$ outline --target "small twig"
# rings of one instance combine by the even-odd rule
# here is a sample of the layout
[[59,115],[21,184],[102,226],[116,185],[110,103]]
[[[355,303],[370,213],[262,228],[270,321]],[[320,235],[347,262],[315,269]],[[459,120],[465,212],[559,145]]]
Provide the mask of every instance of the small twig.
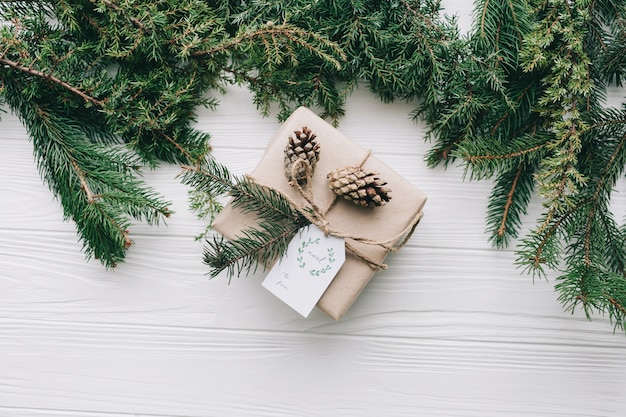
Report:
[[523,164],[520,164],[509,192],[507,195],[507,200],[503,210],[503,215],[502,220],[500,226],[497,231],[497,235],[500,237],[503,237],[505,233],[507,228],[506,223],[511,207],[513,204],[513,197],[517,188],[518,182],[523,170]]
[[606,295],[608,300],[613,306],[615,308],[621,312],[622,314],[626,315],[626,307],[623,306],[620,302],[616,300],[612,297],[608,295]]
[[156,132],[169,142],[173,144],[179,151],[189,159],[189,161],[192,161],[193,159],[190,153],[183,147],[173,138],[166,133],[161,130],[156,130]]
[[97,199],[97,195],[93,193],[86,180],[85,174],[78,164],[74,159],[71,159],[71,163],[77,175],[78,175],[81,188],[85,193],[87,197],[88,204],[93,204]]

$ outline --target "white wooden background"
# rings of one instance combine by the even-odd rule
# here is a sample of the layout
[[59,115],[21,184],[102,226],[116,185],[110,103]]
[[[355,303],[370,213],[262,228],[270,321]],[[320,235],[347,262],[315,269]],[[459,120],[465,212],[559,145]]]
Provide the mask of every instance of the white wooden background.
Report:
[[[0,143],[0,417],[58,417],[339,416],[626,416],[626,336],[613,332],[606,318],[588,322],[581,313],[563,313],[553,289],[554,276],[536,282],[513,267],[513,250],[492,250],[483,231],[489,182],[463,182],[460,168],[427,170],[422,158],[430,145],[423,140],[424,127],[408,119],[414,103],[381,104],[364,90],[353,93],[339,129],[428,193],[425,216],[407,247],[387,259],[391,269],[377,274],[345,317],[335,323],[316,310],[305,320],[260,286],[262,275],[235,279],[229,287],[224,276],[210,280],[201,261],[202,243],[192,239],[205,226],[188,211],[186,189],[174,178],[180,169],[169,165],[144,175],[147,181],[173,202],[174,215],[165,227],[134,226],[130,233],[136,244],[129,250],[127,262],[108,272],[97,261],[85,262],[72,223],[63,223],[61,209],[39,178],[26,132],[12,115],[1,115]],[[197,127],[212,133],[215,157],[241,175],[253,169],[278,124],[274,118],[261,118],[244,89],[232,89],[215,112],[201,111]],[[622,186],[614,199],[618,215],[623,217],[626,207]],[[468,22],[469,6],[460,0],[446,2],[458,6],[463,22]],[[539,212],[539,202],[532,203],[529,223]],[[617,103],[623,94],[615,92],[613,100]]]

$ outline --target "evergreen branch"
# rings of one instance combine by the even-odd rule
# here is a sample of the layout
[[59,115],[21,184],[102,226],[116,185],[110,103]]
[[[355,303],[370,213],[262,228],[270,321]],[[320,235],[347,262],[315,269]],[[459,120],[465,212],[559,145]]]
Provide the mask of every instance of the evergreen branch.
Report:
[[232,198],[233,207],[238,208],[244,213],[254,213],[259,219],[259,227],[251,227],[242,231],[240,236],[228,241],[221,238],[214,237],[212,241],[207,241],[208,246],[205,250],[204,261],[211,268],[210,275],[214,277],[226,269],[229,280],[235,275],[239,275],[243,272],[255,272],[259,262],[266,267],[284,254],[291,239],[299,229],[310,224],[309,220],[293,206],[287,198],[277,191],[259,184],[247,177],[239,178],[232,175],[227,168],[213,160],[208,160],[205,166],[201,167],[184,166],[181,174],[182,182],[192,188],[194,201],[198,204],[194,207],[197,213],[206,213],[207,204],[212,204],[222,194],[229,194]]
[[187,160],[191,161],[195,160],[194,159],[189,151],[182,146],[173,138],[165,132],[161,130],[158,129],[154,132],[164,138],[167,142],[171,143],[182,155],[184,155]]
[[305,216],[296,209],[282,194],[275,190],[261,185],[246,177],[240,178],[233,176],[226,167],[211,159],[209,159],[204,167],[197,167],[183,166],[183,171],[180,175],[182,183],[191,187],[195,192],[207,194],[216,199],[221,195],[227,194],[232,197],[232,203],[234,207],[241,208],[244,213],[251,212],[268,222],[282,222],[286,221],[301,227],[309,223]]
[[564,213],[557,219],[543,215],[544,219],[539,226],[523,239],[517,252],[516,265],[524,267],[524,272],[530,272],[534,275],[544,275],[543,264],[547,265],[551,269],[555,269],[559,263],[560,245],[557,234],[562,230],[564,224],[567,224],[571,216],[575,213],[576,209],[572,209],[568,212]]
[[556,288],[560,292],[559,300],[567,311],[574,312],[578,304],[582,304],[582,308],[587,318],[591,319],[593,311],[603,314],[608,313],[610,320],[617,329],[625,330],[626,318],[626,280],[623,276],[610,273],[597,266],[572,265],[568,272],[558,277]]
[[234,186],[236,179],[224,165],[218,163],[212,159],[208,159],[206,168],[194,166],[182,166],[182,171],[179,175],[182,183],[202,192],[212,193],[217,196],[225,194],[231,191]]
[[0,56],[0,63],[19,71],[31,75],[44,79],[62,87],[81,97],[86,101],[100,107],[104,106],[104,102],[88,95],[79,89],[74,87],[51,74],[47,74],[43,72],[24,66],[3,56]]
[[445,164],[449,163],[452,158],[450,158],[453,150],[465,139],[462,135],[445,144],[445,146],[432,148],[428,153],[426,159],[428,164],[431,168],[437,165],[439,162],[444,161],[444,165]]
[[[584,262],[586,266],[590,266],[592,262],[591,256],[592,232],[593,227],[596,226],[596,213],[603,199],[600,198],[602,192],[606,192],[606,184],[609,180],[609,173],[615,168],[615,162],[620,155],[624,153],[624,149],[626,145],[626,133],[621,138],[610,157],[594,186],[595,189],[591,197],[591,202],[588,214],[587,215],[586,230],[584,242]],[[619,167],[619,171],[624,170],[624,161],[620,161],[622,162]]]
[[481,37],[485,38],[487,37],[487,33],[485,30],[486,25],[485,22],[490,1],[486,0],[481,8],[482,10],[480,21],[480,33]]
[[[614,150],[607,161],[596,183],[595,190],[592,197],[592,201],[598,201],[602,192],[606,192],[607,189],[611,189],[617,178],[619,173],[623,171],[625,161],[624,156],[626,148],[626,131],[621,137]],[[618,162],[619,157],[619,164],[615,163]]]
[[[492,136],[495,136],[498,130],[503,123],[510,117],[513,112],[513,108],[500,117],[500,118],[493,126],[490,132]],[[516,101],[516,107],[521,103],[524,97],[528,94],[532,87],[536,86],[530,82],[523,90],[519,95]]]
[[[618,301],[614,298],[609,295],[610,294],[603,293],[603,294],[614,308],[619,311],[619,315],[626,316],[626,308],[625,304]],[[620,327],[623,327],[623,324],[621,324]]]
[[619,230],[612,216],[610,216],[608,212],[603,212],[600,216],[601,225],[606,231],[605,235],[607,251],[607,267],[612,271],[626,277],[626,252],[624,249],[624,244],[626,241],[626,236],[623,231]]
[[235,187],[229,192],[233,197],[233,203],[234,207],[240,207],[245,212],[252,212],[264,219],[268,221],[288,221],[297,225],[303,226],[309,223],[305,216],[301,213],[279,192],[273,189],[265,187],[256,183],[252,179],[245,177],[237,183]]
[[[86,254],[89,257],[93,255],[109,268],[124,260],[125,251],[131,243],[128,237],[129,216],[138,219],[146,218],[150,223],[158,221],[159,216],[167,217],[171,213],[167,208],[167,204],[154,195],[152,191],[144,187],[127,172],[127,167],[137,163],[120,151],[105,151],[95,145],[85,142],[80,128],[72,121],[60,119],[56,116],[56,112],[44,109],[34,103],[22,102],[16,103],[11,100],[7,103],[17,110],[31,135],[38,160],[38,165],[42,175],[62,204],[65,217],[74,220]],[[110,191],[116,189],[122,191],[121,199]]]

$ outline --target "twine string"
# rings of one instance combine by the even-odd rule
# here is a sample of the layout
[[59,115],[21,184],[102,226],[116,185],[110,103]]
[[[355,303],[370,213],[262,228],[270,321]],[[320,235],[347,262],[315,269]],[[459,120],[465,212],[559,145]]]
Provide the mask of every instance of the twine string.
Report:
[[[326,236],[330,235],[384,248],[385,250],[394,252],[400,250],[411,237],[422,216],[421,212],[417,214],[411,222],[408,232],[405,230],[393,237],[387,240],[381,241],[362,236],[340,231],[332,227],[326,218],[326,214],[334,205],[337,200],[337,195],[326,210],[322,210],[315,201],[311,183],[312,182],[313,170],[309,161],[300,157],[292,165],[290,174],[292,179],[290,183],[299,193],[304,199],[308,203],[309,207],[301,207],[290,198],[285,195],[290,204],[301,212],[305,218],[322,230]],[[348,242],[345,245],[347,250],[366,263],[375,270],[387,269],[387,265],[376,260],[361,251]],[[368,151],[358,166],[360,169],[371,155],[371,150]],[[303,179],[299,180],[303,171],[305,175]],[[402,239],[399,244],[396,242]]]

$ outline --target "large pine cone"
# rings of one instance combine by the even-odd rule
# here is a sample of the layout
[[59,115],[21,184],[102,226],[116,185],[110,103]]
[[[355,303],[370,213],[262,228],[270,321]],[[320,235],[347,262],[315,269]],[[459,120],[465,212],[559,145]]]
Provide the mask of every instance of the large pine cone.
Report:
[[352,166],[336,169],[327,176],[330,188],[337,194],[353,202],[358,205],[372,207],[385,205],[391,198],[390,194],[391,190],[384,186],[388,184],[381,180],[377,174],[365,171],[358,167]]
[[289,136],[289,140],[284,152],[284,164],[285,174],[289,181],[297,181],[301,184],[306,182],[307,174],[306,164],[302,164],[292,173],[293,164],[300,159],[307,161],[310,167],[312,173],[319,158],[319,144],[316,139],[316,135],[305,125],[301,130],[294,131],[295,136]]

